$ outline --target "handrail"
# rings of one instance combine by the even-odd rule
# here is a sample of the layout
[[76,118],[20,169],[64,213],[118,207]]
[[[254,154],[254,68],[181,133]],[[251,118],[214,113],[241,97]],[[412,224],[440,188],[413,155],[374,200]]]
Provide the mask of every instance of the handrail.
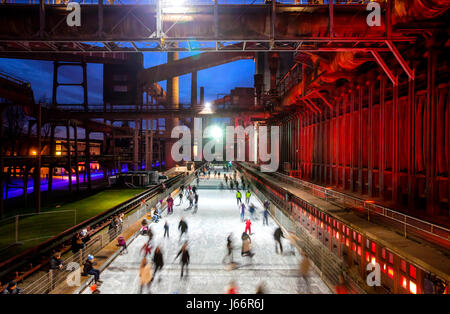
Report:
[[[90,234],[90,236],[97,235],[86,243],[85,248],[63,260],[63,264],[67,266],[67,263],[78,261],[80,266],[88,254],[95,254],[111,242],[110,240],[116,238],[122,231],[128,228],[139,219],[148,211],[147,207],[142,207],[129,216],[125,217],[120,229],[114,230],[116,231],[98,234],[109,225],[109,221],[104,223]],[[33,293],[47,293],[51,291],[65,280],[68,273],[64,271],[55,271],[50,271],[37,279],[30,284],[23,288],[23,293],[28,294]],[[126,206],[125,211],[130,212],[139,207],[143,200],[145,201],[158,195],[160,191],[161,184],[157,186],[141,193],[132,199],[116,206],[106,212],[111,212],[111,210],[119,208],[122,204],[131,203],[135,206]],[[166,190],[163,190],[163,198],[174,191],[180,185],[190,180],[201,168],[200,166],[197,170],[187,176],[180,174],[172,178],[165,182],[167,186]],[[159,200],[153,199],[149,208],[154,207]],[[101,245],[94,246],[98,241]],[[99,215],[89,220],[95,220]],[[118,212],[117,209],[114,214]]]
[[[120,211],[129,209],[134,207],[144,199],[152,197],[154,193],[159,192],[163,186],[161,184],[142,192],[132,199],[123,202],[106,211],[88,219],[70,228],[42,243],[34,247],[29,249],[22,253],[5,261],[0,264],[0,269],[5,268],[8,268],[1,273],[2,278],[6,273],[11,273],[10,265],[14,264],[14,269],[19,268],[31,260],[35,258],[38,253],[41,256],[56,247],[59,246],[72,237],[75,232],[89,226],[99,225],[100,221],[107,220],[110,216],[114,215]],[[165,182],[166,186],[169,187],[182,177],[184,175],[181,174],[172,178]]]
[[[359,209],[363,211],[367,211],[368,220],[370,220],[370,214],[380,216],[396,223],[400,223],[403,228],[404,235],[407,236],[407,227],[409,227],[438,238],[445,241],[450,247],[450,229],[435,224],[430,222],[419,219],[370,201],[366,201],[362,199],[339,192],[326,187],[320,186],[297,178],[293,178],[281,173],[275,172],[270,174],[285,182],[304,190],[310,190],[314,196],[333,203],[333,198],[340,199],[338,205],[342,205],[341,203],[352,208]],[[247,165],[257,169],[256,165],[245,163]],[[400,217],[400,219],[396,218],[395,216]],[[414,221],[418,224],[413,224]]]

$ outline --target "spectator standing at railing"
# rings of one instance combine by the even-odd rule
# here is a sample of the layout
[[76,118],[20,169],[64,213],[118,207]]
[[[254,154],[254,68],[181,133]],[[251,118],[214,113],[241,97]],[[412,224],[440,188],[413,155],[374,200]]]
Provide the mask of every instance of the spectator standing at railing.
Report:
[[110,222],[108,232],[110,237],[110,241],[112,241],[115,237],[117,233],[117,228],[118,228],[116,219],[113,217]]
[[21,294],[22,292],[22,290],[21,289],[17,287],[17,283],[14,281],[10,281],[6,289],[4,290],[3,290],[1,294]]
[[73,237],[71,243],[71,249],[74,254],[78,252],[79,250],[84,248],[84,244],[82,238],[81,233],[76,233]]
[[63,268],[63,263],[61,259],[61,253],[59,252],[55,252],[50,259],[50,269],[53,270],[62,270]]

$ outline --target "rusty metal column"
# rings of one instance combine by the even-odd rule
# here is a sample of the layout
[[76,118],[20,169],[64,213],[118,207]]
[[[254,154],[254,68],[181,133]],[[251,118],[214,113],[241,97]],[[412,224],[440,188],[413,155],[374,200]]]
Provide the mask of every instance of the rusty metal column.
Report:
[[363,176],[363,146],[364,148],[363,141],[364,139],[362,135],[364,126],[363,123],[363,93],[364,85],[358,85],[359,91],[358,103],[359,101],[358,108],[358,120],[359,125],[358,144],[358,183],[357,187],[360,194],[363,194],[364,189]]
[[436,215],[435,196],[435,179],[436,157],[436,86],[435,88],[437,55],[435,51],[431,48],[428,58],[427,75],[427,110],[429,114],[428,119],[429,120],[427,134],[428,142],[426,147],[427,151],[426,181],[426,190],[427,204],[426,208],[427,214],[433,217]]
[[393,130],[393,139],[392,144],[393,148],[392,157],[392,202],[398,202],[399,182],[399,176],[398,172],[399,168],[399,135],[398,137],[399,131],[398,129],[399,125],[398,119],[399,113],[399,103],[398,99],[399,87],[398,89],[399,84],[395,84],[392,88],[393,88],[392,105],[393,103],[392,114],[393,120],[392,124]]
[[[167,102],[171,109],[179,109],[179,79],[177,76],[167,80]],[[172,159],[171,152],[172,145],[174,141],[170,138],[166,138],[164,149],[165,151],[165,165],[167,170],[175,166],[175,161]],[[166,131],[170,133],[173,127],[178,126],[179,122],[179,118],[171,118],[166,120]],[[168,52],[167,57],[167,63],[170,63],[174,61],[178,60],[178,52]],[[159,162],[162,163],[162,161]]]
[[[409,102],[408,111],[408,133],[409,137],[408,148],[408,208],[414,210],[416,197],[415,198],[416,190],[416,175],[415,166],[416,162],[415,155],[415,136],[416,132],[415,115],[416,110],[415,99],[415,81],[409,78],[408,83],[408,104]],[[449,186],[450,189],[450,183]]]
[[374,128],[373,109],[373,95],[374,91],[373,80],[372,78],[369,82],[368,93],[368,118],[369,132],[368,130],[369,135],[368,156],[368,193],[369,197],[374,197],[374,192],[373,185],[374,187],[373,172],[374,148]]
[[348,147],[349,145],[350,155],[350,186],[349,188],[353,193],[354,189],[354,164],[355,162],[353,154],[353,149],[351,139],[355,136],[353,126],[354,113],[355,101],[355,91],[354,86],[351,86],[350,95],[350,104],[349,119],[350,117],[349,125],[350,135],[349,137],[350,141]]
[[191,73],[191,107],[195,107],[197,104],[197,71]]
[[380,153],[379,160],[379,196],[383,199],[385,199],[384,172],[385,168],[385,135],[384,131],[386,126],[385,116],[386,112],[385,91],[386,80],[384,75],[381,75],[380,82],[380,117],[379,140],[379,155]]

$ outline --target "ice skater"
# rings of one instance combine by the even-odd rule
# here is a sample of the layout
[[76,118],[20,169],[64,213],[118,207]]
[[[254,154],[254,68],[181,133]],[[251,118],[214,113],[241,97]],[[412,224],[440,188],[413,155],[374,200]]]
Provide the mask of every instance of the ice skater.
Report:
[[[248,190],[247,189],[246,196],[246,203],[248,204],[250,200],[251,194],[252,193]],[[244,187],[244,184],[243,185]]]
[[148,292],[150,292],[150,286],[153,279],[152,267],[150,263],[148,263],[146,258],[144,257],[141,262],[139,273],[140,281],[139,294],[142,294],[144,287],[146,287]]
[[252,235],[251,229],[251,225],[252,223],[250,219],[247,219],[245,222],[246,226],[245,227],[245,231],[243,232],[250,234],[248,235]]
[[250,202],[249,209],[250,216],[252,220],[256,220],[255,217],[255,206],[252,202],[251,204]]
[[168,210],[168,215],[173,214],[173,207],[174,201],[170,194],[169,195],[166,201],[167,202]]
[[150,255],[152,250],[151,239],[149,239],[143,246],[140,250],[144,252],[144,257],[145,259],[147,255]]
[[252,249],[251,240],[250,236],[248,234],[244,232],[242,235],[242,245],[241,256],[247,256],[251,258],[254,256],[254,252],[253,254],[251,250]]
[[198,200],[199,196],[196,192],[194,195],[194,201],[195,201],[194,205],[194,209],[193,214],[196,214],[198,209]]
[[185,222],[183,217],[181,217],[178,227],[178,229],[180,232],[179,242],[180,241],[181,241],[182,236],[186,233],[187,235],[188,226],[186,222]]
[[181,254],[181,261],[180,259],[181,265],[181,276],[179,277],[183,278],[184,270],[185,267],[186,269],[186,278],[188,275],[188,266],[190,261],[190,257],[189,252],[187,248],[187,242],[185,242],[180,250],[176,256],[174,260],[175,261]]
[[244,222],[245,212],[245,206],[242,202],[241,206],[240,217],[242,222]]
[[179,194],[179,203],[175,206],[180,206],[183,202],[183,192],[182,190]]
[[164,238],[165,238],[167,234],[167,238],[169,238],[169,225],[167,221],[166,219],[164,226]]
[[268,227],[268,219],[269,213],[268,208],[265,208],[263,214],[263,225],[267,225]]
[[227,253],[224,257],[222,261],[222,263],[225,263],[225,260],[228,258],[230,264],[232,264],[234,263],[233,258],[233,246],[232,233],[230,233],[227,238],[227,243],[226,245]]
[[298,283],[297,285],[298,293],[301,293],[301,279],[300,281],[301,278],[306,285],[306,290],[309,294],[310,290],[309,275],[310,264],[310,261],[308,257],[302,252],[302,258],[299,265],[299,274]]
[[278,255],[278,244],[282,255],[283,251],[283,248],[281,240],[281,238],[285,238],[284,237],[281,227],[279,227],[275,230],[274,234],[275,244],[275,250]]
[[154,253],[153,260],[154,267],[153,278],[155,278],[157,271],[162,269],[164,265],[164,261],[160,246],[157,246]]
[[242,204],[241,195],[241,193],[238,189],[236,193],[237,204],[239,207],[239,204]]

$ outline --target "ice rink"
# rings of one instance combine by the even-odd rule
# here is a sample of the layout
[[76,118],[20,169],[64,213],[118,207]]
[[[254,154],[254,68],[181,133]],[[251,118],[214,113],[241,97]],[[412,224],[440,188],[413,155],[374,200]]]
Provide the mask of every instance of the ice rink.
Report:
[[[269,217],[269,226],[262,226],[262,203],[252,195],[251,200],[257,207],[257,220],[253,220],[251,237],[254,256],[252,261],[247,257],[241,257],[241,235],[246,225],[241,221],[234,191],[228,190],[208,189],[207,185],[214,185],[212,181],[200,183],[198,212],[194,215],[192,210],[185,211],[189,203],[185,199],[182,205],[174,207],[174,213],[169,216],[164,212],[162,221],[150,225],[154,234],[153,244],[161,246],[164,257],[164,269],[158,272],[150,288],[150,292],[167,294],[178,293],[213,294],[224,293],[227,285],[232,279],[237,283],[238,293],[254,294],[259,283],[265,283],[265,293],[331,293],[328,288],[311,267],[309,276],[310,288],[309,291],[305,282],[297,276],[299,267],[300,255],[296,250],[294,255],[286,253],[293,250],[288,240],[283,239],[284,255],[276,254],[273,233],[276,228],[275,222]],[[139,285],[139,267],[142,257],[141,248],[149,237],[139,235],[128,248],[128,254],[118,256],[101,275],[102,285],[98,288],[103,293],[116,293],[127,294],[138,293]],[[180,274],[181,267],[179,261],[174,259],[185,239],[179,240],[178,223],[182,215],[188,225],[188,246],[191,259],[188,276],[181,279]],[[238,264],[238,269],[228,270],[227,265],[222,262],[226,252],[226,238],[231,231],[233,233],[234,259]],[[165,219],[170,224],[170,239],[163,238]],[[175,205],[179,204],[179,198],[175,197]],[[245,191],[242,198],[245,202]],[[248,210],[245,218],[249,216]],[[90,293],[89,289],[84,293]]]

